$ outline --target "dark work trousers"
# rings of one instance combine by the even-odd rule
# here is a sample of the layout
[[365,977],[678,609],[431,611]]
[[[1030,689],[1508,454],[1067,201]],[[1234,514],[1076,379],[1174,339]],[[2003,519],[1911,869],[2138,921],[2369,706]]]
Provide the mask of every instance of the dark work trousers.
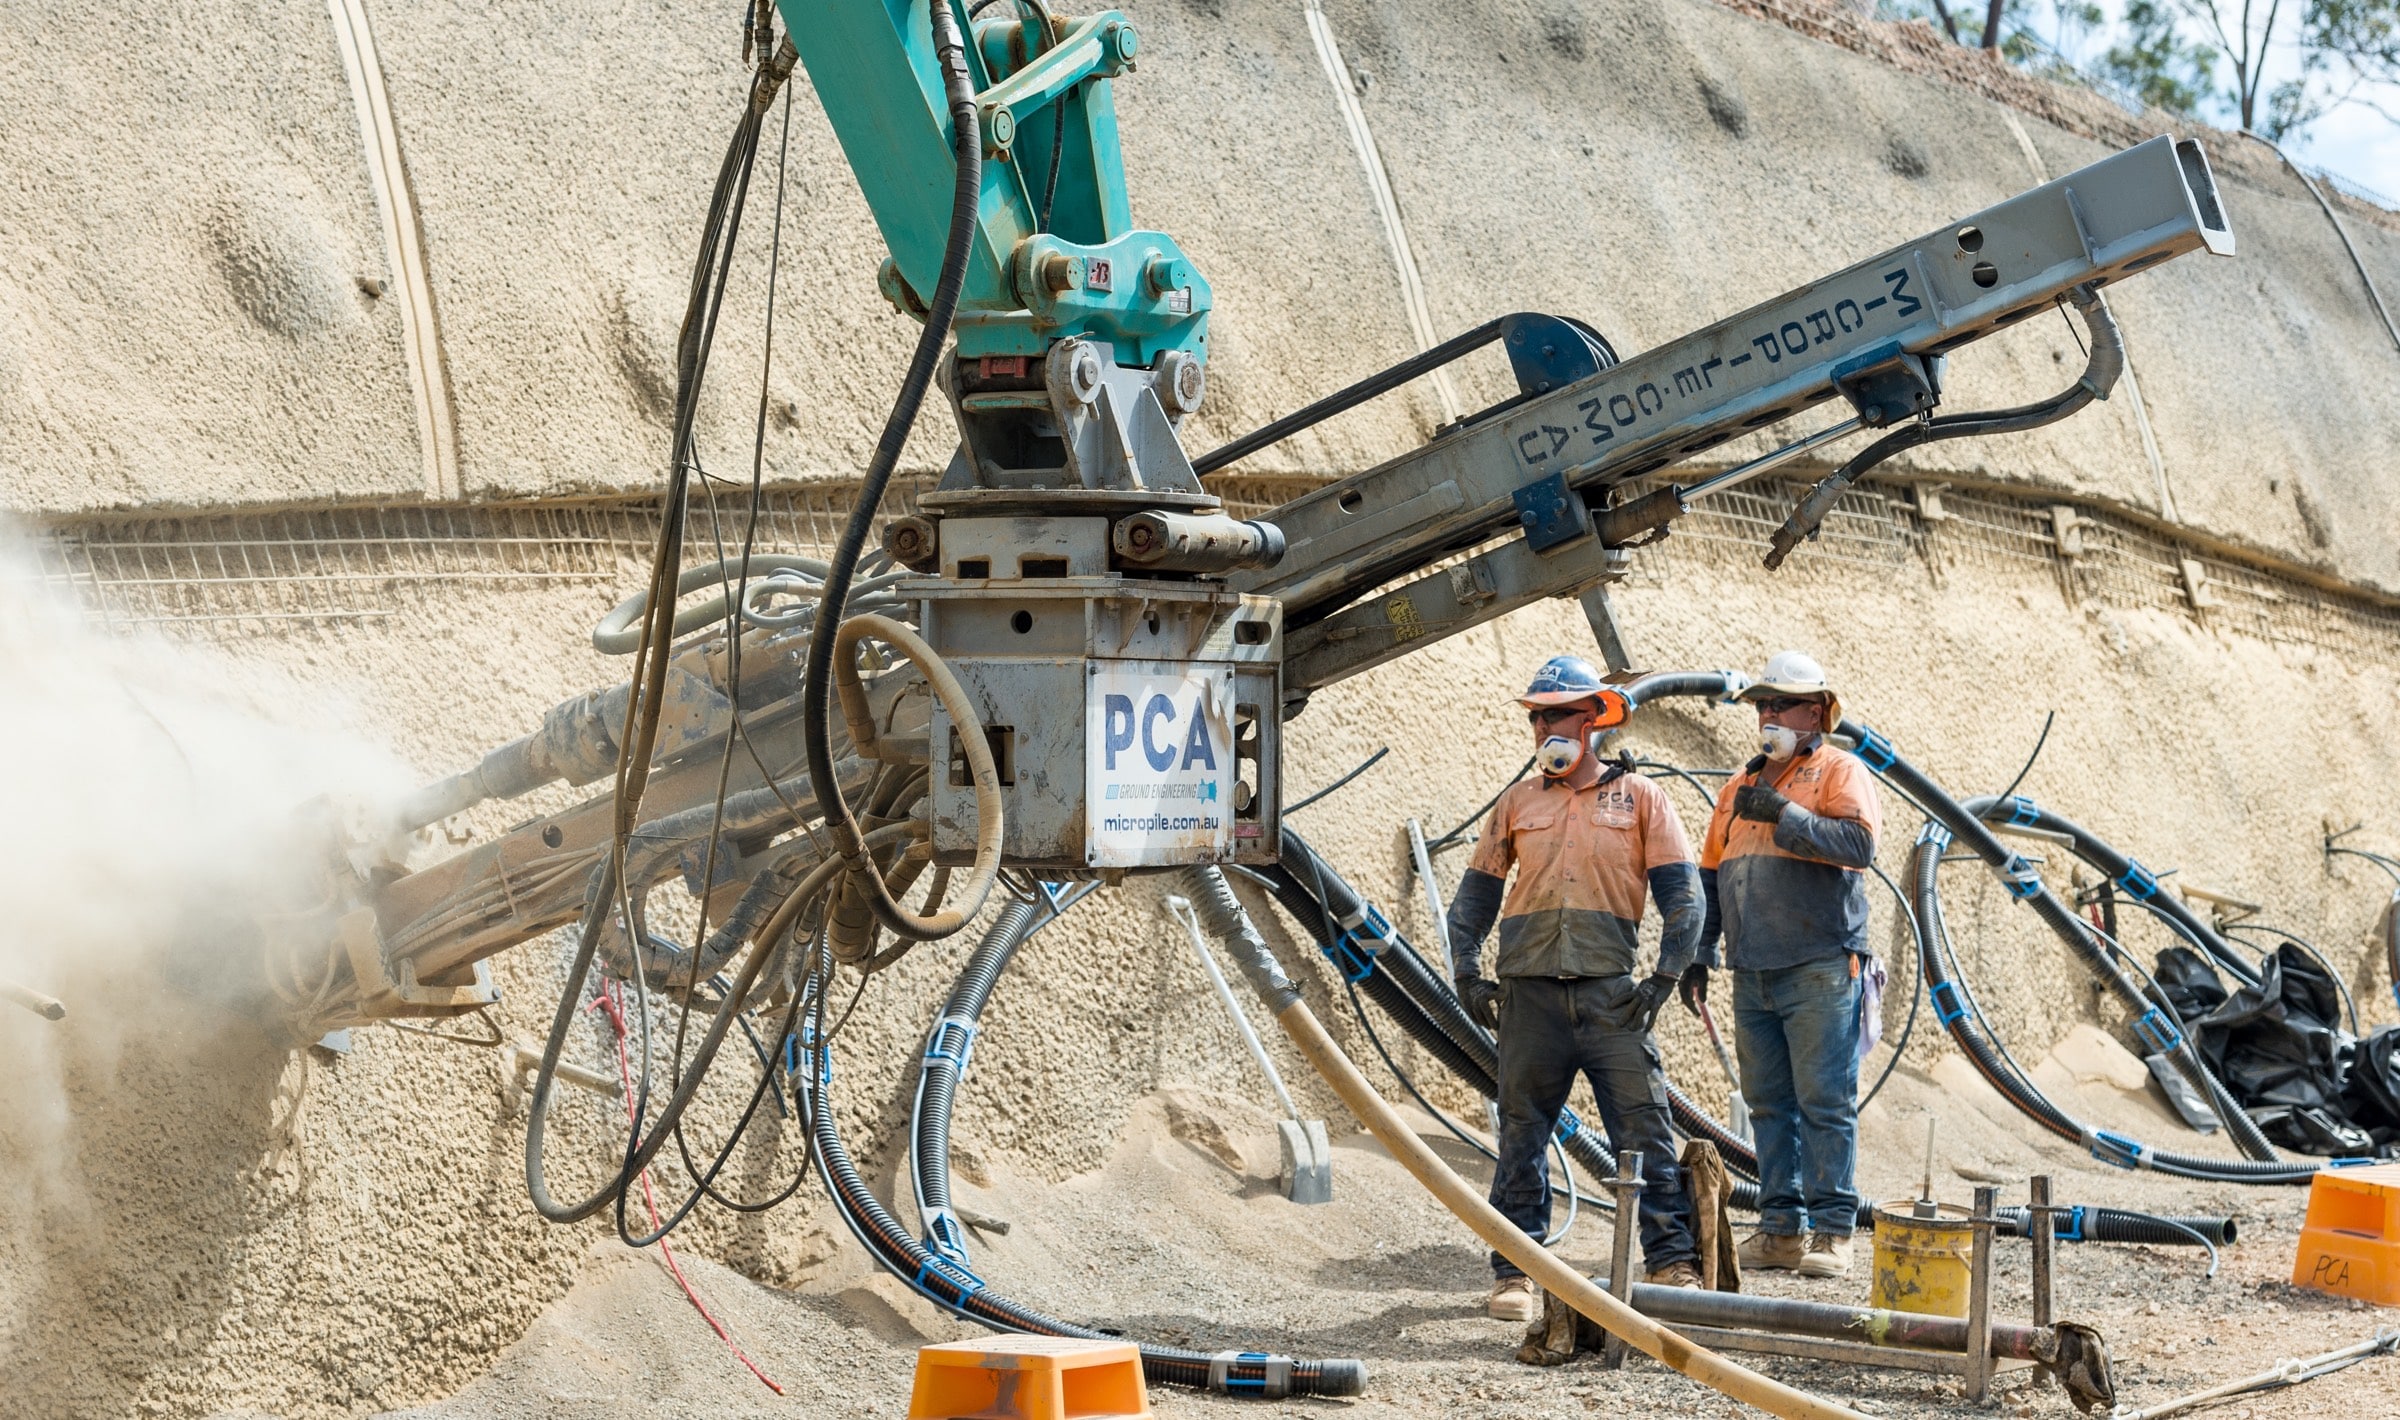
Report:
[[[1690,1205],[1681,1187],[1660,1058],[1650,1034],[1633,1027],[1638,1009],[1630,976],[1593,978],[1504,977],[1499,1031],[1499,1159],[1488,1201],[1514,1224],[1537,1241],[1545,1238],[1551,1218],[1551,1194],[1544,1155],[1578,1072],[1588,1079],[1613,1150],[1639,1150],[1645,1187],[1639,1204],[1642,1250],[1648,1271],[1697,1258]],[[1495,1251],[1490,1260],[1496,1277],[1521,1276],[1521,1270]]]

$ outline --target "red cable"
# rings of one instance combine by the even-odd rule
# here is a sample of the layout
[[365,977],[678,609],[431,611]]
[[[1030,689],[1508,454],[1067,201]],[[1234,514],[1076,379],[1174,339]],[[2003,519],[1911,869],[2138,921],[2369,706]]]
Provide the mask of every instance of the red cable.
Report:
[[[785,1390],[768,1376],[742,1349],[725,1326],[711,1312],[691,1282],[687,1279],[663,1236],[657,1244],[662,1259],[692,1305],[739,1362],[779,1397]],[[601,1011],[609,1020],[615,1036],[623,1095],[627,1108],[629,1128],[634,1124],[634,1097],[626,1041],[628,1035],[620,999],[621,986],[614,981],[605,981],[589,1009]],[[657,1231],[659,1219],[653,1186],[646,1167],[640,1177],[652,1232]]]

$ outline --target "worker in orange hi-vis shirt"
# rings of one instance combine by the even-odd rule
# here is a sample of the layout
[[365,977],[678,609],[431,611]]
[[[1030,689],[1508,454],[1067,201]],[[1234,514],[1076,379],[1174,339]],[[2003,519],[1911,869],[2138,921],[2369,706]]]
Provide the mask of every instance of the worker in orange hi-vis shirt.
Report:
[[1762,751],[1720,793],[1699,859],[1706,914],[1697,960],[1683,976],[1683,1003],[1698,1014],[1721,936],[1733,979],[1733,1011],[1741,1080],[1754,1129],[1760,1168],[1760,1228],[1737,1251],[1744,1269],[1787,1269],[1818,1278],[1847,1275],[1860,1200],[1855,1188],[1862,967],[1870,956],[1864,870],[1871,867],[1881,826],[1880,800],[1871,773],[1856,757],[1823,741],[1840,720],[1840,706],[1819,663],[1796,651],[1777,654],[1742,698],[1758,708]]
[[[1654,1285],[1700,1286],[1690,1203],[1681,1187],[1659,1054],[1649,1029],[1694,952],[1702,923],[1696,872],[1687,836],[1664,792],[1621,760],[1601,761],[1596,738],[1627,715],[1627,701],[1583,659],[1564,655],[1545,664],[1524,696],[1541,775],[1509,787],[1495,805],[1447,917],[1459,998],[1475,1018],[1497,1031],[1499,1138],[1490,1202],[1530,1237],[1544,1240],[1553,1210],[1543,1156],[1578,1073],[1589,1079],[1603,1126],[1615,1150],[1640,1150],[1644,1185],[1639,1212],[1647,1280]],[[1496,1252],[1487,1314],[1502,1320],[1528,1320],[1534,1311],[1535,1284]],[[1664,921],[1658,965],[1637,983],[1638,925],[1652,896]],[[1482,942],[1498,921],[1493,981],[1480,975]]]

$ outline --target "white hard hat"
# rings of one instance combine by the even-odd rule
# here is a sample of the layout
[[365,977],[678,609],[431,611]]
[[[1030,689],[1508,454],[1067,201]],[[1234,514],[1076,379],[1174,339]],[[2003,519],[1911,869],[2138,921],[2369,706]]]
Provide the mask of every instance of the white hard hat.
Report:
[[1770,657],[1757,680],[1742,692],[1740,697],[1745,703],[1780,697],[1816,698],[1825,705],[1825,730],[1832,731],[1841,719],[1841,705],[1823,668],[1813,657],[1796,650],[1785,650]]

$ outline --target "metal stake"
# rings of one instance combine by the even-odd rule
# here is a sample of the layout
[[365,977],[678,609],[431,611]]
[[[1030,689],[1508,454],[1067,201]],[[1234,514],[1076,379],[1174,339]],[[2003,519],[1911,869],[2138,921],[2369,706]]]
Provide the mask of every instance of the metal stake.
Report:
[[1997,1188],[1985,1184],[1974,1189],[1974,1211],[1970,1220],[1973,1234],[1973,1253],[1970,1263],[1968,1327],[1964,1384],[1965,1397],[1972,1403],[1982,1405],[1988,1395],[1994,1367],[1989,1341],[1991,1280],[1996,1260],[1994,1245],[1997,1198]]
[[2029,1182],[2029,1221],[2031,1230],[2032,1308],[2032,1324],[2038,1328],[2051,1326],[2053,1319],[2054,1211],[2051,1205],[2051,1181],[2048,1175],[2034,1175]]
[[[1617,1176],[1608,1182],[1616,1202],[1609,1279],[1609,1292],[1629,1305],[1634,1284],[1632,1262],[1633,1239],[1643,1184],[1641,1150],[1617,1152]],[[1604,1344],[1602,1364],[1610,1369],[1622,1368],[1627,1350],[1625,1341],[1611,1333]]]
[[1441,967],[1445,975],[1454,974],[1444,906],[1440,889],[1434,875],[1427,843],[1418,820],[1412,817],[1407,821],[1406,828],[1413,862],[1423,890],[1432,927],[1430,934],[1438,952]]

